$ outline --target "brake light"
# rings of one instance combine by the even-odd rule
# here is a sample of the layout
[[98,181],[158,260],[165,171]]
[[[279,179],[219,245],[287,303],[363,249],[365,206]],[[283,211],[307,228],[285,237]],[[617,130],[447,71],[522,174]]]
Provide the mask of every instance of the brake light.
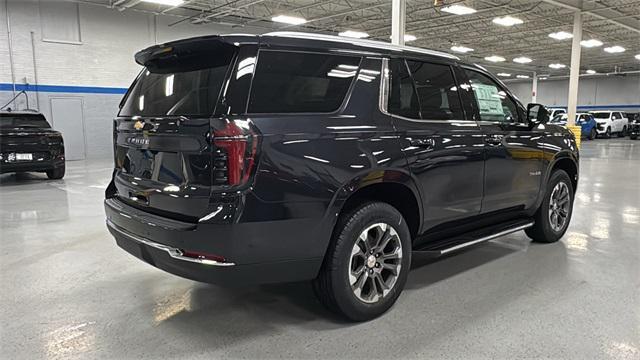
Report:
[[248,124],[246,127],[241,127],[233,121],[227,121],[223,128],[213,131],[213,142],[217,149],[214,159],[214,182],[219,185],[237,186],[246,184],[250,177],[255,164],[257,149],[257,138]]

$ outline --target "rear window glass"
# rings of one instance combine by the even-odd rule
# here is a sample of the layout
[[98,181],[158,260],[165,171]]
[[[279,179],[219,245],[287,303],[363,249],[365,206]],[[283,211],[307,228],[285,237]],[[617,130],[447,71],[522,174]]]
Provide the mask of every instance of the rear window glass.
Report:
[[179,58],[169,67],[155,66],[151,69],[145,69],[131,88],[120,112],[120,116],[170,116],[174,115],[195,116],[210,116],[214,111],[227,70],[233,54],[221,54],[217,56],[203,56],[195,62],[193,58],[186,59],[181,66]]
[[18,115],[10,114],[0,114],[0,128],[50,128],[49,123],[45,119],[43,115],[37,114],[22,114]]
[[606,112],[601,112],[597,113],[593,113],[594,118],[601,119],[609,119],[610,115],[610,113]]
[[358,70],[360,58],[356,57],[293,52],[261,51],[258,60],[257,70],[252,85],[252,91],[249,107],[249,113],[302,113],[306,112],[323,113],[335,111],[340,107]]

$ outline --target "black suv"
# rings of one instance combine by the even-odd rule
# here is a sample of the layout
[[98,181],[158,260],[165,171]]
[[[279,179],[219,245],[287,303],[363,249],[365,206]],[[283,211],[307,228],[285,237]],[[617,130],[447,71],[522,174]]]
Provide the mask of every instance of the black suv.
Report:
[[34,111],[0,111],[0,173],[21,172],[46,172],[49,179],[62,179],[65,173],[65,156],[63,138],[60,132],[53,130],[42,114]]
[[123,249],[160,269],[194,280],[215,283],[257,283],[312,280],[318,297],[328,308],[353,320],[367,320],[384,312],[394,303],[405,285],[413,251],[437,256],[523,229],[537,242],[556,242],[565,232],[571,218],[573,199],[578,180],[578,150],[572,133],[549,123],[546,108],[533,103],[526,109],[503,84],[481,67],[460,62],[457,57],[439,52],[372,41],[296,33],[273,33],[260,36],[238,35],[198,37],[151,47],[136,54],[136,61],[145,67],[122,100],[119,116],[114,120],[115,167],[105,200],[108,228]]

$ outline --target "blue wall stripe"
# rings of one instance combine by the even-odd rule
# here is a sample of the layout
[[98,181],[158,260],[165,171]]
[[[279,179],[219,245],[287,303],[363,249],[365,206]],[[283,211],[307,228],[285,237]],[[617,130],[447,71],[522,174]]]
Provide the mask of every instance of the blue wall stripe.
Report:
[[[100,94],[125,94],[128,88],[104,87],[80,86],[50,85],[34,85],[16,84],[16,91],[20,91],[24,90],[28,92],[41,92],[64,93],[77,93]],[[12,91],[14,86],[10,83],[0,83],[0,91]]]
[[[76,86],[54,85],[32,85],[16,84],[16,91],[41,92],[64,93],[77,93],[100,94],[125,94],[128,88],[106,87]],[[614,105],[578,105],[578,109],[590,110],[599,109],[625,109],[640,108],[640,104],[631,104],[627,105],[621,104],[616,104]],[[14,86],[10,83],[0,83],[0,91],[12,91]],[[548,106],[554,108],[566,108],[566,106]]]

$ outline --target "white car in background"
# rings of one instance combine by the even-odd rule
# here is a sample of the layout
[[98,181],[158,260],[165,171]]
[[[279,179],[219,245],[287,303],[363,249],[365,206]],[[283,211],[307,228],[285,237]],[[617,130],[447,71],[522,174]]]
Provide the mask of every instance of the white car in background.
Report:
[[566,110],[562,108],[548,108],[549,114],[549,119],[553,119],[556,115],[562,114],[566,114]]
[[626,135],[629,123],[628,119],[623,112],[615,111],[592,111],[591,113],[594,117],[597,123],[597,132],[599,137],[610,138],[612,133],[617,133],[620,138]]

